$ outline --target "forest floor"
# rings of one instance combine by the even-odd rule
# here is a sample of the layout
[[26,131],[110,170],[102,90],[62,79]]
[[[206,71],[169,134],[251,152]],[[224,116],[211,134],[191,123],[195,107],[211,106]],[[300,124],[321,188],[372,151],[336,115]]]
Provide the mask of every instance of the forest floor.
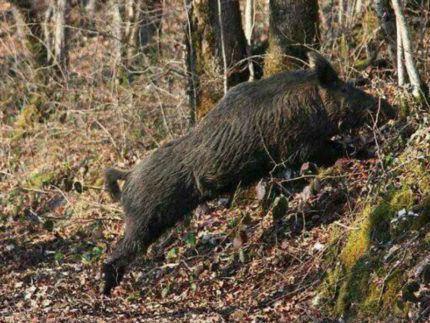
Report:
[[[268,189],[283,182],[285,196],[265,204],[245,192],[238,193],[228,208],[217,200],[203,207],[168,233],[131,267],[120,286],[108,297],[101,295],[102,282],[100,268],[120,238],[123,230],[123,213],[120,205],[113,202],[103,187],[103,168],[113,165],[128,168],[166,142],[188,131],[188,113],[184,84],[182,59],[179,55],[158,61],[156,65],[146,61],[146,69],[129,84],[126,80],[118,81],[112,74],[101,37],[88,38],[82,46],[71,53],[71,71],[66,82],[50,83],[35,76],[33,68],[21,54],[19,41],[10,36],[0,47],[1,76],[0,85],[0,322],[127,322],[131,321],[160,322],[336,322],[340,320],[383,322],[428,320],[430,311],[430,144],[428,107],[409,104],[407,114],[379,129],[370,126],[337,139],[352,152],[331,167],[310,172],[305,164],[301,170],[293,170],[280,179],[266,179]],[[392,103],[399,104],[399,95],[394,85],[376,70],[368,69],[368,76],[378,80],[365,89],[376,96],[384,93]]]
[[[22,133],[17,127],[17,119],[8,119],[15,111],[3,114],[0,164],[2,169],[0,188],[2,203],[0,227],[0,276],[0,314],[7,322],[48,321],[155,321],[174,322],[203,321],[212,322],[235,321],[332,321],[338,314],[339,290],[332,293],[324,289],[348,244],[352,232],[361,231],[356,219],[368,203],[374,201],[382,182],[387,183],[383,176],[408,165],[409,161],[394,162],[385,169],[380,158],[357,159],[353,158],[340,159],[335,166],[318,172],[305,180],[295,173],[288,178],[288,207],[280,210],[272,204],[265,210],[259,201],[241,200],[240,193],[230,209],[216,202],[202,209],[163,237],[150,251],[147,258],[140,258],[111,297],[102,296],[100,266],[121,236],[123,225],[121,206],[113,202],[102,187],[102,171],[106,165],[114,164],[118,154],[115,143],[121,141],[121,127],[113,122],[116,112],[108,108],[89,110],[85,107],[79,110],[62,109],[49,116],[49,121],[33,122]],[[385,283],[390,271],[375,270],[372,283],[380,287],[378,296],[390,311],[399,302],[410,303],[402,296],[416,265],[430,261],[428,224],[425,220],[422,227],[408,227],[409,238],[379,241],[367,249],[380,248],[387,255],[394,250],[405,250],[398,262],[383,261],[384,266],[405,266],[401,280],[392,295],[393,302],[384,301]],[[382,146],[375,145],[372,131],[362,132],[360,141],[370,151],[382,150],[390,139],[402,132],[417,133],[418,146],[410,144],[410,157],[427,147],[429,138],[418,121],[413,127],[404,128],[392,123],[378,137]],[[428,317],[428,284],[419,280],[418,289],[413,292],[422,298],[393,312],[402,317]],[[407,145],[408,139],[384,156],[396,161]],[[413,205],[422,206],[428,192],[414,190]],[[130,148],[123,165],[133,164],[136,160],[150,153],[144,148],[142,156],[133,155]],[[419,210],[407,203],[388,215],[390,221],[406,209]],[[348,278],[345,273],[336,284]],[[393,177],[402,180],[403,172]],[[427,156],[422,166],[427,169]]]

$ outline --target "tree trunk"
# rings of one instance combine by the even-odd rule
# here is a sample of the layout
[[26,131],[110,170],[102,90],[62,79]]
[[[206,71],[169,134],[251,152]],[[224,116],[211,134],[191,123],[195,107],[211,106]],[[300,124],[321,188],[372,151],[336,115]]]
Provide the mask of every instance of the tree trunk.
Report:
[[413,51],[410,39],[410,35],[408,29],[407,23],[402,11],[402,8],[399,0],[392,0],[392,3],[396,18],[396,25],[399,32],[398,34],[401,36],[401,45],[405,59],[405,65],[410,81],[412,85],[413,89],[412,93],[415,98],[420,99],[422,94],[421,81],[415,66],[413,55]]
[[110,0],[110,7],[112,22],[112,30],[114,54],[113,57],[115,64],[119,64],[123,67],[127,69],[131,68],[141,54],[146,52],[154,37],[160,28],[162,12],[163,8],[160,0]]
[[269,46],[265,60],[264,75],[267,76],[275,74],[286,69],[295,69],[304,65],[307,60],[306,55],[309,48],[319,48],[319,29],[318,6],[317,0],[270,0],[270,4]]
[[162,1],[158,0],[145,0],[142,4],[140,8],[140,13],[137,26],[137,30],[136,34],[137,38],[137,43],[141,51],[146,52],[150,51],[154,44],[153,40],[155,36],[159,35],[161,28],[161,24],[163,16],[163,6]]
[[110,28],[112,35],[112,44],[113,50],[112,55],[113,63],[112,61],[113,68],[115,71],[117,66],[122,64],[122,56],[123,40],[122,25],[121,4],[122,0],[110,0],[109,5],[111,24]]
[[210,111],[224,94],[225,88],[229,88],[248,79],[246,41],[241,22],[241,14],[238,0],[195,0],[191,3],[187,2],[189,7],[188,14],[188,25],[186,34],[187,56],[187,66],[189,74],[189,95],[194,97],[190,99],[191,106],[195,107],[190,118],[191,123],[202,118],[206,113]]
[[81,23],[83,27],[89,29],[90,33],[89,33],[91,36],[91,30],[92,32],[95,28],[95,23],[94,18],[95,20],[96,6],[96,0],[81,0],[81,14],[82,16]]
[[56,0],[55,3],[51,3],[52,13],[52,31],[50,35],[51,45],[53,49],[53,53],[48,53],[48,59],[48,63],[51,63],[60,68],[60,69],[63,74],[68,66],[69,59],[68,52],[68,34],[69,29],[65,27],[67,15],[70,8],[66,0]]
[[66,28],[70,11],[70,7],[67,0],[55,0],[51,1],[43,0],[26,1],[15,0],[10,2],[15,5],[22,13],[30,25],[31,34],[29,37],[29,46],[37,61],[40,65],[47,66],[54,66],[57,73],[63,73],[67,70],[68,64],[68,28]]
[[404,86],[405,82],[404,70],[403,59],[403,49],[402,38],[401,33],[399,28],[397,28],[397,39],[396,37],[397,43],[397,67],[398,81],[398,85],[400,86]]
[[396,54],[395,56],[396,48],[396,37],[395,39],[396,31],[396,19],[394,13],[389,4],[389,0],[374,0],[373,2],[376,14],[380,22],[383,32],[384,38],[387,42],[388,50],[389,55],[394,67],[397,67]]
[[248,68],[249,70],[250,75],[249,79],[250,81],[254,80],[255,76],[255,74],[253,62],[251,58],[250,58],[252,55],[251,50],[253,45],[252,38],[255,21],[255,4],[254,0],[248,0],[246,1],[245,10],[245,26],[244,30],[247,43]]

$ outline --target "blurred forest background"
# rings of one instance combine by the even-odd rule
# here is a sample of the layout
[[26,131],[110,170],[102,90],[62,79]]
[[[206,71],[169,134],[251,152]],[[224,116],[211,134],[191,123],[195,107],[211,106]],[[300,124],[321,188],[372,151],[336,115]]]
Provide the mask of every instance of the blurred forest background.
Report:
[[[0,317],[8,322],[69,321],[238,321],[332,322],[351,321],[427,321],[430,314],[430,148],[428,88],[430,84],[430,0],[365,0],[182,0],[0,0],[0,287]],[[352,153],[329,168],[317,168],[305,163],[300,170],[290,170],[281,178],[266,178],[252,189],[238,188],[228,208],[222,199],[200,209],[156,243],[145,258],[141,257],[110,299],[100,296],[100,265],[123,230],[122,210],[103,189],[103,168],[112,165],[128,168],[160,146],[183,134],[199,122],[231,86],[289,69],[307,68],[305,52],[313,47],[331,60],[341,76],[374,95],[384,97],[399,109],[399,117],[380,129],[371,125],[336,139]]]

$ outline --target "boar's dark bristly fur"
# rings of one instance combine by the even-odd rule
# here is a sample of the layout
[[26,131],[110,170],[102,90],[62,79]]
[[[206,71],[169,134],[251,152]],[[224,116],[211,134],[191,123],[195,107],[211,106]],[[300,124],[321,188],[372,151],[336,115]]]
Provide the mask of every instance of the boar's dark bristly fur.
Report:
[[[262,80],[241,84],[231,89],[218,104],[192,132],[163,146],[128,172],[116,171],[110,168],[106,173],[107,187],[115,198],[120,197],[125,211],[125,236],[103,269],[105,282],[104,293],[109,295],[112,288],[119,284],[128,265],[166,230],[203,202],[214,198],[220,194],[233,191],[239,184],[247,185],[266,175],[277,165],[294,166],[329,152],[327,142],[334,135],[344,130],[359,126],[372,121],[372,117],[379,113],[379,121],[383,116],[392,117],[394,112],[387,103],[350,86],[339,79],[333,67],[319,53],[308,53],[311,69],[303,71],[287,71]],[[116,179],[126,179],[121,195]]]

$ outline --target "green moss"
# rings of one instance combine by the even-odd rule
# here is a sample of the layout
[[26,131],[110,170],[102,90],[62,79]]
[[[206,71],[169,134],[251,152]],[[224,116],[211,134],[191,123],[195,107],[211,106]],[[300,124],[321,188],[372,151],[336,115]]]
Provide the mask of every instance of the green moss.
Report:
[[393,206],[383,201],[370,213],[369,218],[369,236],[372,241],[377,243],[384,242],[390,239],[389,228],[390,224],[390,220],[391,220],[394,214]]
[[36,169],[30,173],[28,180],[28,185],[33,188],[41,188],[45,185],[53,181],[54,180],[56,176],[55,172],[52,172],[46,168],[40,168]]
[[400,271],[395,271],[397,272],[392,273],[390,278],[385,282],[385,290],[382,296],[383,305],[383,309],[390,311],[390,310],[394,310],[395,312],[400,314],[403,311],[396,305],[399,300],[399,292],[402,287],[404,282],[401,276],[402,276]]
[[422,211],[420,212],[418,217],[414,219],[413,224],[412,222],[411,229],[414,230],[419,230],[427,224],[430,223],[430,197],[428,196],[425,201],[422,207]]
[[345,272],[341,264],[337,264],[334,269],[329,271],[326,275],[325,279],[319,287],[317,291],[318,302],[324,301],[325,305],[329,305],[324,309],[331,314],[336,314],[334,308],[335,308],[339,293],[344,277]]
[[[402,261],[402,252],[397,253],[390,251],[393,244],[387,244],[388,240],[398,245],[410,237],[409,231],[414,230],[426,233],[430,224],[430,175],[427,175],[430,164],[424,153],[430,146],[427,131],[417,131],[409,141],[409,148],[386,167],[391,168],[390,176],[385,179],[375,197],[359,214],[347,230],[338,226],[330,233],[328,252],[324,256],[324,264],[329,271],[317,295],[324,297],[328,314],[336,317],[343,316],[346,321],[359,322],[371,319],[380,320],[406,318],[411,305],[402,299],[401,292],[407,280],[408,272],[414,264]],[[430,246],[430,235],[428,232],[421,241],[423,251]],[[394,263],[402,263],[397,269],[393,270]],[[404,209],[415,214],[398,213]],[[337,266],[332,270],[334,262]],[[389,254],[389,259],[383,258]]]
[[340,258],[348,270],[366,253],[370,243],[370,237],[369,233],[370,225],[369,216],[371,212],[371,207],[367,206],[363,211],[359,219],[355,225],[360,227],[358,228],[360,229],[351,231],[348,236],[347,242],[340,255]]
[[20,112],[16,119],[15,123],[15,127],[16,131],[14,133],[14,138],[16,139],[20,139],[25,131],[29,130],[29,129],[33,128],[34,124],[37,120],[39,116],[39,112],[35,104],[30,104],[28,105],[23,107]]
[[376,29],[377,30],[380,26],[380,24],[378,18],[374,12],[370,10],[367,10],[364,15],[362,19],[363,30],[364,30],[365,35],[369,35],[370,38]]
[[341,286],[335,309],[337,315],[346,314],[349,316],[357,314],[357,312],[364,314],[374,312],[378,304],[375,296],[377,292],[377,287],[372,284],[372,274],[378,266],[378,259],[366,255],[357,260],[347,273],[346,280]]
[[402,209],[411,209],[414,204],[414,195],[412,191],[409,187],[407,187],[395,193],[394,194],[390,202],[391,208],[395,211],[399,211]]
[[368,232],[368,226],[366,223],[360,230],[351,234],[350,235],[347,243],[340,255],[340,258],[347,268],[351,268],[357,261],[361,257],[365,254],[369,246],[370,242]]
[[[333,311],[336,315],[359,316],[374,315],[379,310],[381,299],[387,293],[391,293],[394,287],[390,288],[383,292],[381,290],[381,286],[375,282],[380,281],[385,274],[383,268],[383,263],[380,259],[382,255],[371,251],[370,246],[390,240],[390,233],[389,229],[390,221],[394,214],[394,209],[390,202],[383,201],[373,208],[369,203],[358,216],[356,222],[351,226],[359,228],[349,232],[347,236],[347,242],[341,251],[339,257],[342,263],[338,268],[329,274],[325,283],[324,294],[327,298],[334,297]],[[396,194],[396,203],[405,200]]]
[[285,54],[280,45],[273,38],[269,38],[269,44],[266,55],[264,61],[264,76],[267,77],[283,71],[290,68],[286,63],[284,58]]
[[361,303],[361,312],[371,315],[378,312],[380,304],[379,300],[381,295],[381,287],[376,284],[372,281],[373,282],[369,282],[369,284],[366,295],[364,299]]
[[[430,192],[430,176],[426,176],[422,178],[421,177],[421,181],[420,179],[417,184],[418,184],[419,189],[425,194],[429,194]],[[426,170],[423,170],[423,174],[425,171]]]

